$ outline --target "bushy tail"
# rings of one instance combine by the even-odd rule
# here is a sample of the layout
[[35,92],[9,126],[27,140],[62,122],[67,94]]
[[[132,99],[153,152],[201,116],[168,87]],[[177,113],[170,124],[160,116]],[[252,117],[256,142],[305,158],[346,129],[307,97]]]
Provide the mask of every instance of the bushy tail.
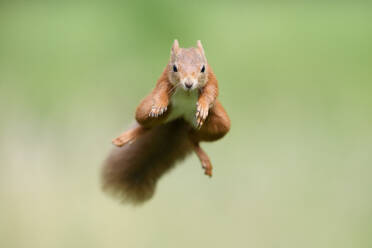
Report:
[[133,143],[122,146],[124,147],[114,149],[106,160],[103,167],[102,173],[103,189],[119,197],[123,202],[135,204],[140,204],[151,198],[154,194],[157,182],[161,176],[174,167],[175,163],[183,158],[192,151],[192,145],[188,137],[189,125],[182,120],[176,120],[169,123],[153,128],[136,139]]

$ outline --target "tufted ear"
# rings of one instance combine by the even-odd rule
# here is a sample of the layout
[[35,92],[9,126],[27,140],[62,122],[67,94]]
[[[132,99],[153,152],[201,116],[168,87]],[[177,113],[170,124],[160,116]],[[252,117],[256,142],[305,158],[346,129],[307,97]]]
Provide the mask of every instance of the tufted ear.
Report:
[[172,55],[174,55],[178,52],[179,48],[179,44],[177,39],[175,39],[173,43],[171,51]]
[[197,46],[200,51],[203,55],[205,55],[204,52],[204,50],[200,40],[197,40]]

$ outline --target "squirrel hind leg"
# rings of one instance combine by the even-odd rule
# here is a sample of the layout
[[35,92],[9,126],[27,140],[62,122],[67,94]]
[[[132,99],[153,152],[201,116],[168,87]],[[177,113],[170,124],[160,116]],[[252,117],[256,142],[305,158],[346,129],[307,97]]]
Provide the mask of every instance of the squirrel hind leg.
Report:
[[200,147],[199,143],[194,143],[194,150],[200,161],[204,170],[205,174],[210,177],[212,177],[212,171],[213,167],[211,162],[208,156],[204,150]]
[[124,145],[132,142],[139,136],[147,131],[147,129],[138,124],[133,128],[131,129],[126,131],[116,138],[112,140],[112,142],[115,146],[120,147],[124,146]]

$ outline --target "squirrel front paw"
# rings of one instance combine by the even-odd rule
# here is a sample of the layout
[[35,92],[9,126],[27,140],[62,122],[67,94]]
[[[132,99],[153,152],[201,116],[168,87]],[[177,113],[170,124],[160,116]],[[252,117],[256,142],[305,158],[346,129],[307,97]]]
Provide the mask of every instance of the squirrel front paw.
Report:
[[153,105],[151,110],[149,114],[150,117],[156,117],[160,116],[166,112],[167,110],[167,105]]
[[208,104],[204,102],[198,101],[197,103],[196,120],[197,127],[199,130],[204,123],[208,115],[209,108],[209,104]]

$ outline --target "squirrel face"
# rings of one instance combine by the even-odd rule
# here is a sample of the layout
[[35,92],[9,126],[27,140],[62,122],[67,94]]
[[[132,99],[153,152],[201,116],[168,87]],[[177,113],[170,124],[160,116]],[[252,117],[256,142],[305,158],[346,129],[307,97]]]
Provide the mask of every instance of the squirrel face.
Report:
[[197,40],[197,48],[180,48],[177,40],[175,40],[172,47],[171,52],[171,56],[170,61],[168,67],[168,74],[170,82],[176,87],[180,86],[186,91],[191,91],[197,89],[202,88],[207,82],[208,67],[207,62],[201,42]]

